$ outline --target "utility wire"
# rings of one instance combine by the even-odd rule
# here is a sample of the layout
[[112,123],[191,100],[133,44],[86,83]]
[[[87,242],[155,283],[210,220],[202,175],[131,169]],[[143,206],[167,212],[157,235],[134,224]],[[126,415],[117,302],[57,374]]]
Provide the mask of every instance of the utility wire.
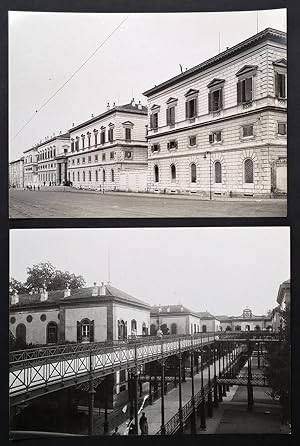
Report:
[[95,50],[75,71],[56,91],[56,92],[51,95],[40,107],[40,108],[35,111],[35,113],[24,125],[14,136],[11,141],[13,141],[21,132],[34,118],[37,114],[39,112],[61,91],[71,80],[87,63],[98,51],[122,25],[127,19],[128,17],[127,15],[125,18],[111,33]]

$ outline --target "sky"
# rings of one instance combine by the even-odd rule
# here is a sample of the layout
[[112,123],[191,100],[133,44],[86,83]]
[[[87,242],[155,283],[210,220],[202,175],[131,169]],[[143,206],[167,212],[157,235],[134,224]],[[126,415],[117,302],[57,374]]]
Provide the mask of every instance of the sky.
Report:
[[290,277],[290,248],[288,227],[244,227],[204,228],[127,228],[91,229],[19,229],[10,231],[10,276],[20,281],[26,281],[26,268],[41,262],[49,261],[59,269],[81,275],[86,279],[86,286],[107,282],[109,278],[112,285],[152,305],[182,304],[194,311],[208,311],[216,315],[240,315],[245,308],[249,307],[255,315],[262,315],[277,305],[276,301],[279,285]]
[[[53,134],[63,133],[75,125],[105,111],[107,102],[119,104],[129,103],[132,98],[146,105],[146,98],[141,94],[146,90],[180,73],[180,63],[184,70],[192,67],[247,38],[269,26],[286,32],[286,9],[259,11],[258,20],[256,11],[205,13],[162,13],[132,14],[71,13],[9,12],[9,157],[11,161],[21,157],[23,152]],[[41,107],[73,74],[112,32],[125,20],[126,20],[85,65],[45,107]],[[29,124],[19,133],[20,129],[32,118]]]

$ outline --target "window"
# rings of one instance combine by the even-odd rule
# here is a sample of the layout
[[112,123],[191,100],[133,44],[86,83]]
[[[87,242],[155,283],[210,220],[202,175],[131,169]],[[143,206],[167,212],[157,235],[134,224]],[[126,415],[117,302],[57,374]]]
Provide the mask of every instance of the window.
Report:
[[80,138],[76,137],[75,147],[76,151],[79,151],[79,139]]
[[142,325],[142,335],[144,336],[148,335],[148,329],[145,322],[143,322]]
[[196,166],[193,162],[191,165],[191,181],[192,183],[196,183]]
[[154,180],[157,184],[159,181],[159,168],[156,164],[154,167]]
[[98,132],[94,132],[94,136],[95,146],[97,146],[98,142],[97,138],[98,136]]
[[90,321],[89,319],[83,319],[81,322],[77,321],[77,342],[94,342],[94,321]]
[[90,170],[88,174],[89,178],[90,183],[92,180],[91,176],[91,172]]
[[57,323],[53,322],[49,322],[47,326],[47,344],[56,344],[58,341],[58,328]]
[[114,151],[110,152],[110,159],[114,159],[114,152],[112,152]]
[[252,137],[254,136],[253,129],[253,125],[246,125],[242,127],[242,137],[244,138],[248,137]]
[[172,164],[171,167],[171,182],[175,182],[176,180],[176,168],[174,164]]
[[75,159],[72,159],[72,163],[74,166],[75,163]]
[[102,161],[105,161],[106,159],[106,155],[104,152],[102,155]]
[[197,113],[197,98],[193,98],[191,99],[187,99],[186,104],[186,118],[189,119],[195,118]]
[[276,72],[275,75],[275,96],[281,99],[285,99],[286,97],[286,75],[281,73]]
[[77,158],[77,164],[80,164],[80,160],[81,159]]
[[115,170],[111,169],[111,181],[114,182],[114,171]]
[[74,139],[71,139],[71,152],[74,152]]
[[83,135],[81,135],[82,139],[82,149],[86,148],[85,147],[85,136]]
[[75,180],[75,173],[73,170],[72,175],[73,183]]
[[244,179],[245,183],[253,183],[253,161],[250,159],[246,159],[244,163]]
[[104,169],[103,170],[103,182],[107,181],[106,180],[106,173]]
[[151,150],[153,153],[161,151],[160,150],[160,144],[154,144],[151,146]]
[[16,328],[16,340],[22,341],[22,342],[26,343],[26,327],[25,325],[21,323],[22,324],[18,324]]
[[207,326],[206,325],[202,325],[202,332],[207,332]]
[[226,329],[226,331],[231,331],[231,326],[227,326]]
[[108,140],[109,142],[113,142],[113,128],[111,128],[113,127],[109,128],[108,133]]
[[28,315],[26,319],[28,323],[31,323],[33,319],[34,318],[30,315]]
[[88,161],[90,164],[91,160],[91,156],[88,156]]
[[237,86],[237,101],[238,105],[240,104],[247,103],[251,102],[253,99],[253,79],[252,77],[248,77],[248,78],[241,80],[238,81]]
[[190,136],[189,139],[189,146],[196,146],[196,136]]
[[278,134],[281,135],[286,135],[287,133],[287,128],[286,123],[278,123]]
[[211,91],[209,93],[209,97],[208,95],[209,103],[209,112],[215,112],[221,110],[223,107],[223,89],[221,88],[213,91]]
[[241,326],[239,325],[238,324],[235,328],[236,331],[241,331]]
[[88,148],[90,148],[91,144],[91,133],[89,132],[87,133],[88,141]]
[[175,106],[169,106],[166,111],[166,121],[167,125],[174,125],[175,123]]
[[98,181],[98,172],[96,169],[95,174],[95,179],[97,183]]
[[83,157],[82,160],[82,164],[85,164],[85,157]]
[[16,318],[15,317],[11,317],[10,319],[10,323],[13,324],[16,322]]
[[101,140],[101,144],[104,145],[105,143],[105,130],[102,130],[100,136]]
[[118,323],[118,338],[119,340],[123,340],[127,339],[127,322],[122,321],[124,320],[119,320]]
[[134,320],[131,320],[131,331],[135,330],[136,332],[137,328],[137,324],[136,320],[132,319]]
[[215,161],[215,183],[222,183],[222,169],[221,164],[218,160],[216,163]]
[[125,128],[125,140],[127,141],[131,141],[131,128]]
[[172,323],[171,326],[171,334],[177,334],[177,327],[176,323]]
[[77,179],[79,183],[80,180],[80,173],[78,170],[77,175]]
[[99,161],[98,160],[98,155],[95,155],[95,162]]
[[83,171],[82,174],[83,178],[83,182],[85,182],[85,171]]
[[167,145],[168,150],[177,149],[177,142],[176,140],[172,140],[168,142]]
[[130,151],[125,151],[124,154],[124,158],[127,159],[132,159],[132,152]]
[[212,143],[221,142],[222,140],[222,132],[220,131],[216,131],[209,134],[209,141],[212,145]]
[[157,129],[158,127],[158,112],[155,112],[150,115],[150,128],[153,129]]

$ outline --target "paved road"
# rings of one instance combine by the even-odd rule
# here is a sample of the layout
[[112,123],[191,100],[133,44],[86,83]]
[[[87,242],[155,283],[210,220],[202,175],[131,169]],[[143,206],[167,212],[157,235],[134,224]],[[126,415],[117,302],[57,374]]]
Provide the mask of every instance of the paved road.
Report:
[[235,201],[216,200],[212,201],[187,197],[160,197],[135,194],[99,193],[84,191],[69,192],[65,191],[32,191],[11,189],[9,193],[9,210],[10,218],[67,218],[65,217],[76,218],[82,217],[91,218],[111,217],[115,218],[122,217],[201,217],[282,217],[286,216],[287,203],[285,199],[253,200]]

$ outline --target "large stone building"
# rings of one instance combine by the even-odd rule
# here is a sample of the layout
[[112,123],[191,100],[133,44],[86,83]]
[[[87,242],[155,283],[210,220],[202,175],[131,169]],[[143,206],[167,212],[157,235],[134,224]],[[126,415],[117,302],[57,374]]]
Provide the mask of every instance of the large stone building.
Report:
[[24,186],[24,159],[22,156],[20,159],[10,162],[9,167],[9,185],[10,187],[19,188],[23,188]]
[[247,307],[240,316],[227,316],[221,315],[216,317],[220,322],[220,330],[225,331],[239,331],[268,330],[272,330],[272,318],[271,314],[267,315],[263,315],[259,316],[253,315],[252,310]]
[[200,333],[201,329],[200,318],[197,313],[194,312],[182,305],[166,305],[162,306],[160,305],[156,305],[151,308],[151,319],[150,334],[155,335],[159,328],[164,328],[167,333],[173,335],[180,334],[184,335],[189,334]]
[[36,146],[24,151],[24,172],[23,176],[24,180],[24,186],[25,188],[29,187],[33,187],[37,185],[38,181],[38,174],[37,153],[37,148]]
[[287,148],[287,78],[286,33],[268,28],[263,31],[202,63],[148,90],[144,93],[148,98],[149,125],[148,138],[148,190],[154,192],[200,194],[206,196],[272,197],[273,193],[285,194],[287,190],[286,178]]
[[75,187],[97,189],[131,191],[146,191],[147,185],[147,143],[146,139],[147,107],[135,103],[132,99],[131,103],[120,106],[107,106],[107,110],[103,113],[88,120],[70,129],[70,147],[68,151],[68,179]]
[[54,135],[42,142],[36,146],[37,150],[38,180],[38,185],[43,186],[60,185],[65,183],[67,179],[67,162],[66,157],[70,144],[69,133],[65,133],[57,136]]
[[220,322],[217,318],[217,317],[206,311],[204,312],[198,312],[197,314],[199,315],[201,322],[201,332],[215,332],[220,331]]

